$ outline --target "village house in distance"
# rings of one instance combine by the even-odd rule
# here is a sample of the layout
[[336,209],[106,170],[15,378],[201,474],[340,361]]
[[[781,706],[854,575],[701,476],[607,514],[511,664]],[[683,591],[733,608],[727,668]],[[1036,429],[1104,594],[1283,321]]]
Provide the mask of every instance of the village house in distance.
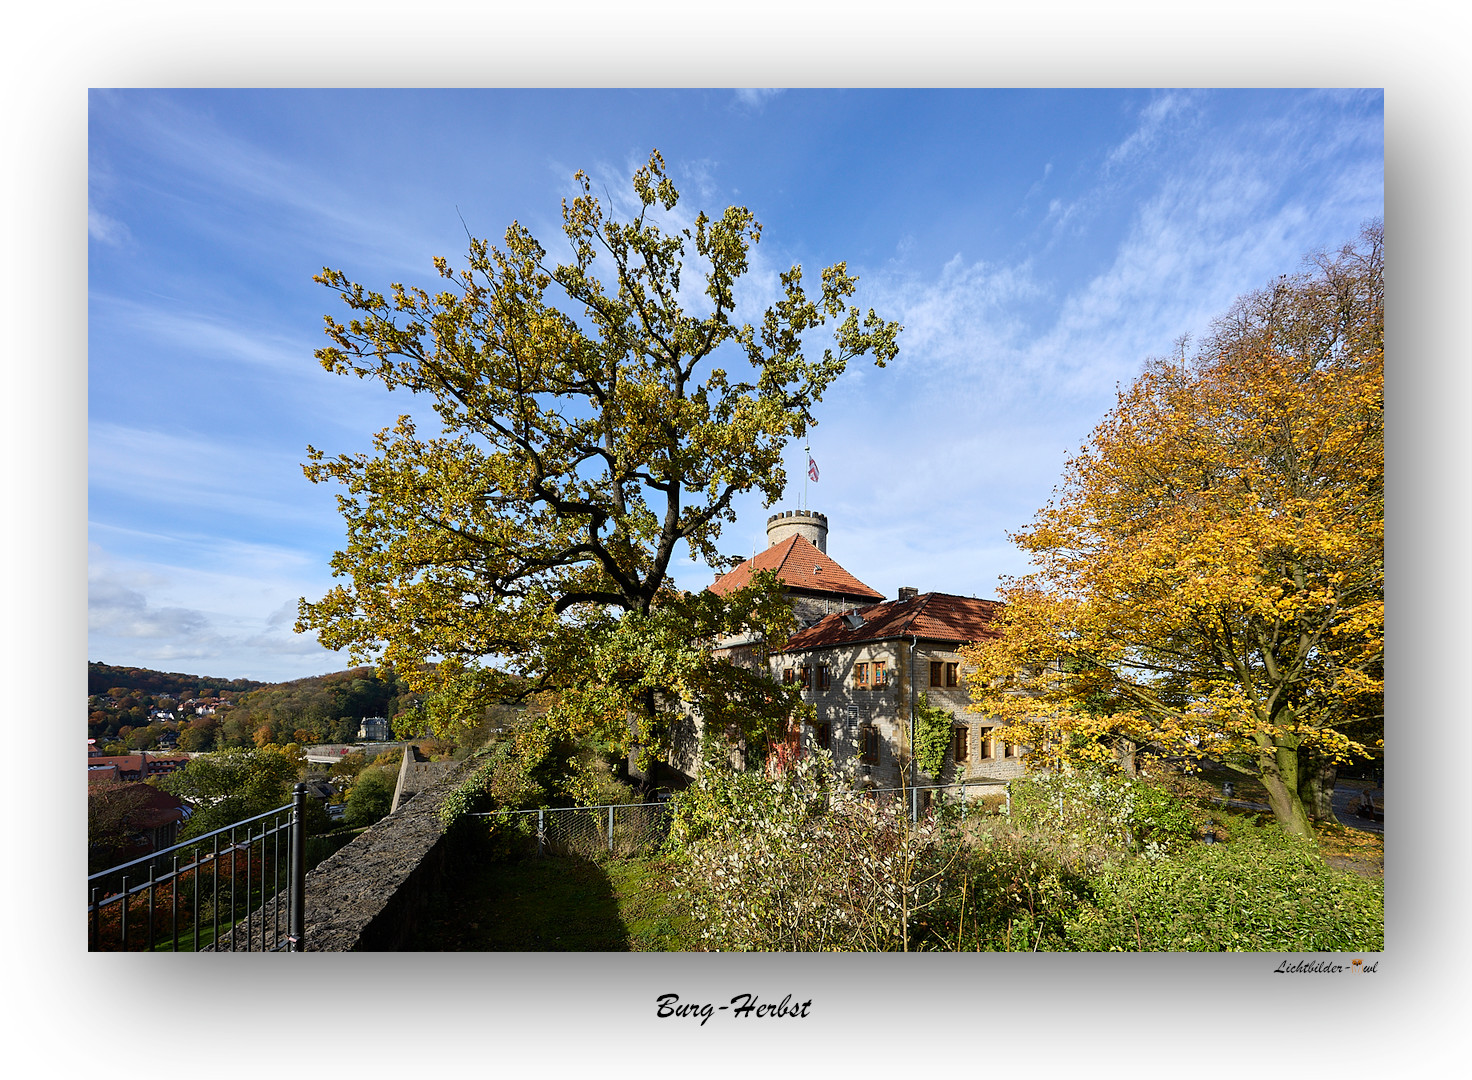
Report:
[[[942,776],[919,778],[921,783],[1014,778],[1023,772],[1020,748],[997,741],[991,733],[997,721],[965,710],[970,698],[961,682],[958,647],[992,634],[991,623],[1000,605],[993,601],[904,587],[893,602],[852,575],[827,553],[828,523],[826,515],[808,510],[772,514],[767,523],[768,548],[715,580],[710,590],[722,596],[746,585],[757,571],[771,570],[782,580],[800,629],[781,647],[750,638],[728,638],[718,643],[717,652],[740,664],[767,664],[775,677],[800,686],[804,699],[816,707],[816,719],[799,734],[801,749],[827,748],[841,766],[856,760],[859,773],[878,787],[900,787],[902,762],[908,761],[913,711],[920,695],[951,713],[955,725]],[[691,775],[699,768],[698,735],[678,746],[676,767]]]

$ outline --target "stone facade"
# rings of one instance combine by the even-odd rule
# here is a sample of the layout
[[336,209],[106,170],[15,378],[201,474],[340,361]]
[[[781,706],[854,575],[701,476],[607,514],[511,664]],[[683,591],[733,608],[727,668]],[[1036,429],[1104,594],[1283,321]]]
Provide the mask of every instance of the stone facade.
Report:
[[[818,748],[825,742],[838,765],[856,764],[858,772],[880,787],[897,787],[910,778],[902,775],[910,753],[910,724],[915,702],[923,692],[929,704],[951,712],[956,728],[965,732],[964,740],[953,739],[944,771],[938,777],[919,776],[920,783],[951,783],[974,780],[1007,780],[1024,773],[1020,748],[1001,745],[989,734],[999,721],[967,711],[970,699],[963,686],[945,686],[948,670],[955,672],[959,684],[960,659],[953,643],[920,640],[890,639],[775,654],[770,660],[774,677],[803,685],[802,698],[816,708],[816,722],[804,726],[800,737],[803,750]],[[874,730],[868,757],[864,754],[866,727]],[[939,664],[937,686],[931,683],[932,664]],[[882,685],[875,685],[876,665],[882,665]],[[954,754],[959,749],[964,754],[958,769]]]

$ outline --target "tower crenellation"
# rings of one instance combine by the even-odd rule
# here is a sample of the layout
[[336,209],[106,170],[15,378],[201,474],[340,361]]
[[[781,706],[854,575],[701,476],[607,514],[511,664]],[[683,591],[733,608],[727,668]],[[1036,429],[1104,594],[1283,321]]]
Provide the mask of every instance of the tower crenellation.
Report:
[[795,534],[801,536],[825,555],[828,530],[828,520],[825,514],[809,510],[796,510],[776,513],[768,517],[766,530],[770,547],[778,544]]

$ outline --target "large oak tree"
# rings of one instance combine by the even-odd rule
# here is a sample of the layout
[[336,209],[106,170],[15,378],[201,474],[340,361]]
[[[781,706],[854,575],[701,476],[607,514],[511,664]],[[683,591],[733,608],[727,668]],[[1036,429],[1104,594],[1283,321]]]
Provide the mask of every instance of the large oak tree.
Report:
[[1290,830],[1307,836],[1313,809],[1302,799],[1322,766],[1370,752],[1381,740],[1384,642],[1383,235],[1377,224],[1338,254],[1314,259],[1311,271],[1241,300],[1196,353],[1150,363],[1071,462],[1053,501],[1013,539],[1033,557],[1037,571],[1004,584],[1000,636],[965,649],[975,707],[1010,721],[1003,737],[1028,744],[1038,765],[1082,758],[1125,759],[1140,745],[1179,755],[1208,755],[1261,776],[1277,819]]
[[[463,269],[437,257],[438,291],[395,284],[378,293],[329,268],[315,279],[339,294],[351,312],[348,322],[326,319],[331,345],[316,354],[326,368],[432,398],[438,430],[426,435],[409,415],[375,437],[373,453],[328,457],[312,447],[306,473],[313,481],[341,483],[348,544],[333,558],[333,574],[348,579],[317,603],[301,602],[298,630],[316,629],[324,645],[391,667],[428,698],[437,727],[467,720],[488,701],[504,694],[553,693],[548,729],[657,750],[668,740],[669,705],[681,698],[724,720],[738,700],[748,721],[792,707],[782,692],[709,658],[708,637],[783,618],[770,582],[729,602],[675,590],[669,564],[681,546],[710,566],[723,566],[717,543],[736,496],[756,489],[773,503],[784,489],[783,448],[815,422],[811,410],[849,361],[868,354],[881,366],[895,356],[898,325],[847,304],[857,282],[842,263],[824,269],[811,297],[800,266],[781,272],[776,299],[755,322],[739,321],[737,289],[762,228],[744,206],[676,221],[679,196],[657,151],[632,179],[637,210],[630,221],[616,221],[579,172],[579,193],[561,209],[571,258],[555,264],[529,231],[513,222],[500,249],[473,238]],[[807,341],[830,323],[834,344],[810,360]]]

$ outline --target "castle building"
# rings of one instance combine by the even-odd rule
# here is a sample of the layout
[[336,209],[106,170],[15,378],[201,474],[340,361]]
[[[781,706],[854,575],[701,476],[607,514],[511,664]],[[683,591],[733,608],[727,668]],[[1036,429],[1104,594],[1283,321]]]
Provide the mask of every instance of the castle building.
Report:
[[[910,758],[912,720],[919,695],[952,714],[954,723],[950,749],[942,776],[912,778],[923,783],[1009,778],[1023,773],[1020,748],[999,742],[990,734],[997,721],[966,711],[969,699],[961,680],[958,647],[996,632],[991,624],[1001,606],[995,601],[904,588],[893,602],[855,577],[827,553],[828,518],[813,511],[790,511],[770,516],[767,523],[768,548],[715,580],[710,590],[724,596],[748,584],[757,572],[770,569],[782,582],[799,624],[795,635],[780,645],[751,638],[728,638],[716,643],[716,653],[744,665],[765,665],[779,681],[798,684],[805,700],[815,705],[816,720],[793,734],[796,751],[820,747],[831,752],[839,765],[851,762],[878,787],[896,786],[913,779],[904,773]],[[689,739],[675,765],[693,775],[699,754]],[[698,743],[699,719],[694,717],[692,733]]]
[[746,586],[761,571],[773,571],[784,585],[787,598],[801,627],[806,627],[835,612],[872,605],[885,599],[882,594],[860,581],[827,554],[828,523],[825,515],[808,511],[791,511],[770,516],[767,524],[768,548],[717,579],[710,587],[712,592],[723,596]]
[[[1023,773],[1021,748],[997,740],[992,733],[998,721],[966,710],[971,698],[962,684],[959,646],[996,634],[992,624],[1001,606],[993,601],[903,587],[899,599],[828,616],[793,635],[769,660],[775,678],[797,686],[816,712],[816,718],[793,736],[801,749],[827,749],[839,765],[854,763],[857,772],[879,787],[1013,778]],[[939,775],[907,774],[915,711],[921,693],[930,705],[951,713],[952,732],[945,764]]]

